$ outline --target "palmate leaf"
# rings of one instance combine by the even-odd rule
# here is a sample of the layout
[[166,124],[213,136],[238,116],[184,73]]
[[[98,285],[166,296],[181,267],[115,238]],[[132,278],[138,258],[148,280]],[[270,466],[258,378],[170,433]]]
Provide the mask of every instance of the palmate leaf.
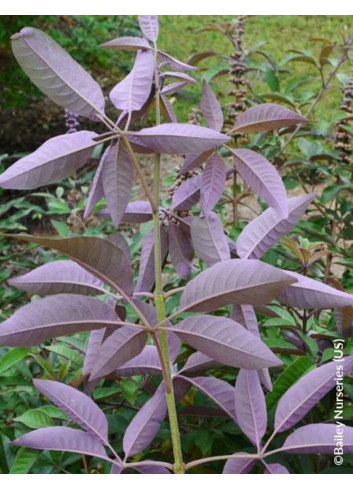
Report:
[[93,149],[98,143],[92,139],[98,135],[94,132],[90,131],[81,131],[71,134],[67,134],[55,137],[48,140],[33,153],[20,159],[5,171],[0,177],[0,186],[9,189],[33,189],[59,181],[67,177],[72,174],[86,163],[90,156]]
[[105,159],[109,153],[111,147],[107,147],[100,160],[92,182],[86,205],[83,216],[85,220],[90,214],[95,206],[104,196],[104,192],[102,178],[102,171]]
[[257,369],[282,365],[282,363],[261,340],[257,338],[246,330],[242,326],[228,318],[214,316],[200,315],[187,318],[171,328],[181,339],[191,346],[213,359],[225,365],[242,368],[253,369]]
[[184,374],[190,374],[203,371],[221,365],[220,363],[216,361],[204,354],[200,352],[196,352],[189,356],[187,361],[183,367],[179,372],[179,374],[183,373]]
[[306,118],[283,107],[276,104],[266,103],[254,106],[248,109],[237,117],[235,125],[231,132],[249,133],[273,130],[307,122]]
[[160,98],[161,106],[161,112],[166,121],[172,123],[176,123],[177,121],[177,117],[175,113],[172,105],[169,100],[165,95],[161,94]]
[[[316,423],[300,427],[288,436],[282,448],[283,451],[299,454],[333,454],[336,447],[336,443],[335,436],[337,436],[337,424],[332,424]],[[343,426],[344,454],[353,454],[353,428],[349,426]]]
[[182,227],[170,222],[168,228],[168,233],[169,247],[171,259],[177,273],[184,279],[188,279],[190,275],[192,266],[193,250],[190,237],[183,231]]
[[315,194],[310,194],[288,199],[288,217],[284,219],[273,209],[269,208],[249,223],[240,234],[236,243],[236,248],[238,255],[242,258],[255,258],[260,259],[265,253],[269,249],[274,245],[279,242],[282,237],[289,233],[300,219],[309,205],[317,195]]
[[148,99],[151,92],[153,75],[154,75],[154,59],[152,51],[138,51],[134,65],[130,73],[120,82],[114,87],[110,93],[110,98],[115,107],[128,113],[140,110]]
[[200,197],[201,179],[201,175],[196,175],[182,183],[175,191],[173,195],[172,202],[172,210],[188,210],[197,203]]
[[[138,280],[135,288],[135,292],[149,291],[153,285],[155,280],[154,263],[155,263],[154,254],[154,231],[153,227],[147,235],[142,245],[142,249],[140,257],[140,264]],[[165,228],[161,224],[160,229],[160,240],[161,262],[163,264],[168,252],[168,234]]]
[[205,395],[211,399],[215,403],[229,416],[234,420],[236,420],[236,415],[234,407],[234,403],[235,389],[228,383],[220,379],[213,377],[187,377],[178,375],[178,377],[184,379],[194,386]]
[[40,30],[30,27],[26,27],[11,37],[12,49],[15,57],[22,68],[34,84],[52,100],[59,105],[79,115],[96,120],[99,113],[104,113],[104,96],[100,87],[86,71],[55,41],[49,36]]
[[191,124],[171,123],[167,123],[149,128],[145,128],[136,133],[139,139],[148,147],[157,153],[176,154],[201,153],[226,143],[231,139],[229,137],[211,129]]
[[254,192],[260,196],[269,206],[275,209],[282,218],[287,218],[288,214],[287,199],[286,191],[284,185],[280,176],[276,170],[267,159],[260,154],[248,149],[231,149],[235,165],[237,170],[241,176]]
[[230,252],[227,239],[224,233],[221,219],[213,212],[208,212],[203,218],[197,217],[194,218],[191,225],[191,235],[192,243],[196,252],[200,257],[209,267],[221,261],[230,260]]
[[188,82],[186,81],[180,81],[178,82],[171,83],[169,84],[164,86],[162,90],[161,89],[161,94],[165,96],[169,95],[169,96],[174,94],[176,93],[186,86]]
[[259,450],[262,439],[266,431],[267,425],[267,414],[265,398],[261,386],[258,372],[254,370],[249,370],[241,369],[237,376],[235,388],[235,413],[237,418],[237,422],[240,428],[249,439]]
[[[152,211],[151,204],[147,201],[143,201],[139,200],[137,201],[129,202],[122,217],[121,221],[125,223],[143,223],[152,220],[153,214],[152,216]],[[101,210],[96,213],[97,216],[103,216],[110,215],[109,209],[106,208]]]
[[105,158],[102,169],[102,183],[104,194],[106,198],[109,211],[114,225],[119,226],[120,222],[123,217],[129,201],[132,189],[134,178],[134,169],[129,154],[120,141],[118,144],[110,148]]
[[159,28],[158,16],[154,15],[139,15],[138,18],[140,28],[143,34],[149,41],[156,42],[158,38]]
[[209,150],[205,152],[200,154],[189,154],[185,157],[183,166],[180,172],[182,175],[196,168],[200,167],[203,163],[207,161],[209,157],[213,154],[214,150]]
[[107,420],[103,412],[92,399],[83,393],[72,387],[59,382],[41,379],[35,379],[33,382],[36,388],[46,397],[63,411],[77,424],[91,435],[102,443],[108,444],[108,425]]
[[205,214],[213,210],[213,209],[220,199],[222,195],[226,182],[226,166],[223,159],[218,154],[214,154],[208,161],[202,174],[200,193],[200,205],[202,210]]
[[87,374],[91,372],[97,356],[100,347],[107,333],[107,328],[102,328],[97,330],[93,330],[90,334],[85,355],[84,362],[82,369],[83,374]]
[[12,444],[18,446],[23,446],[39,450],[43,450],[64,451],[90,455],[90,456],[107,459],[107,456],[103,446],[100,442],[85,432],[80,430],[61,426],[59,427],[49,427],[36,430],[26,434],[16,439]]
[[74,294],[61,294],[44,298],[28,304],[19,309],[8,319],[1,323],[0,332],[0,345],[13,346],[33,346],[41,343],[46,340],[59,336],[68,335],[80,332],[102,328],[108,325],[118,326],[122,324],[112,307],[96,298],[83,296]]
[[97,353],[91,373],[90,380],[91,381],[101,378],[111,373],[131,359],[137,356],[143,349],[147,340],[147,333],[142,329],[129,326],[123,326],[108,337],[102,344]]
[[25,291],[31,295],[35,294],[43,296],[55,294],[68,293],[90,295],[105,294],[104,283],[75,262],[70,260],[60,260],[45,264],[21,276],[10,279],[8,283],[12,286]]
[[167,406],[164,385],[160,383],[160,385],[154,394],[137,413],[130,423],[125,432],[123,440],[123,448],[126,456],[130,456],[138,453],[144,450],[156,436],[162,422],[166,416],[167,412]]
[[179,60],[160,50],[158,50],[159,60],[160,58],[161,65],[165,65],[175,70],[188,71],[195,70],[198,68],[197,67],[189,65],[189,64],[182,62]]
[[212,311],[229,304],[245,304],[260,305],[267,304],[278,295],[280,291],[296,281],[296,279],[285,272],[267,264],[254,260],[233,259],[224,261],[213,266],[209,269],[202,272],[187,284],[181,298],[180,309],[185,310],[201,312],[207,312]]
[[141,353],[134,358],[130,360],[120,367],[114,371],[114,375],[117,375],[119,377],[131,377],[137,375],[162,375],[162,370],[159,357],[157,348],[153,345],[146,345],[141,352]]
[[223,470],[223,474],[245,474],[249,472],[253,467],[256,463],[256,459],[250,456],[252,455],[243,452],[239,452],[233,455],[242,455],[238,458],[229,458],[226,463]]
[[267,474],[289,474],[288,470],[283,465],[276,463],[272,464],[266,464],[266,469],[264,473]]
[[148,42],[144,38],[136,37],[132,37],[126,36],[128,37],[121,37],[101,44],[101,47],[109,47],[116,48],[120,50],[129,50],[127,51],[134,50],[152,50],[152,48]]
[[[312,407],[316,405],[324,395],[332,389],[336,384],[336,375],[338,363],[335,360],[329,363],[311,371],[302,377],[284,393],[279,402],[276,410],[275,419],[275,427],[276,431],[281,432],[290,428],[302,419]],[[340,363],[341,366],[340,375],[344,376],[349,374],[353,367],[353,355],[345,358]]]
[[281,292],[278,296],[278,300],[292,307],[315,309],[326,309],[343,307],[353,305],[353,295],[346,293],[322,283],[294,272],[286,272],[292,277],[296,279],[296,282],[286,289]]
[[132,293],[133,284],[132,269],[124,251],[109,240],[101,238],[84,236],[71,238],[61,239],[45,238],[28,235],[8,235],[8,236],[28,242],[32,242],[59,251],[74,260],[89,272],[116,290],[122,290],[129,294]]
[[200,107],[203,114],[206,120],[208,126],[212,129],[219,131],[222,129],[224,120],[221,106],[216,97],[214,93],[211,89],[206,81],[203,81],[202,90],[202,97]]

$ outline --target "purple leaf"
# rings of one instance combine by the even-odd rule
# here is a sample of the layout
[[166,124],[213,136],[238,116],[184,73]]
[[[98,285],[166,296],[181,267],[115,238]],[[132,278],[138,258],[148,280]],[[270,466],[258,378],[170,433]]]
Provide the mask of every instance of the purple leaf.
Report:
[[114,374],[120,377],[129,377],[137,375],[161,375],[162,372],[159,358],[157,348],[153,345],[146,345],[139,355],[134,358],[130,360],[115,371]]
[[226,166],[223,159],[218,154],[214,154],[208,161],[202,174],[201,185],[201,190],[200,205],[202,210],[205,214],[213,209],[220,199],[222,195],[226,182]]
[[[146,460],[146,465],[142,465],[142,464],[134,466],[133,469],[143,474],[170,474],[169,470],[163,466],[158,465],[157,463],[153,461],[155,463],[147,463],[151,461]],[[145,462],[145,460],[142,461]]]
[[111,217],[115,226],[119,226],[121,220],[128,204],[132,189],[134,178],[134,170],[128,153],[125,147],[120,143],[112,147],[111,147],[104,161],[102,172],[102,181],[104,192]]
[[[139,300],[135,300],[135,302],[138,307],[143,313],[147,319],[148,322],[153,326],[158,323],[156,310],[154,306],[149,303],[143,302]],[[169,355],[172,364],[179,353],[180,347],[180,341],[178,337],[174,333],[168,329],[167,331],[167,335],[169,350]],[[171,324],[167,319],[165,323],[166,328],[170,328]]]
[[144,38],[134,37],[121,37],[101,44],[101,47],[109,47],[116,48],[120,50],[126,50],[130,51],[137,50],[152,50],[152,48],[148,42]]
[[106,328],[101,328],[103,329],[95,330],[91,331],[88,342],[83,366],[82,371],[84,375],[90,373],[92,369],[96,359],[97,354],[106,334]]
[[235,458],[229,458],[226,463],[223,470],[223,474],[246,474],[252,469],[256,462],[256,459],[251,457],[251,455],[244,452],[239,452],[233,455],[240,455],[243,457]]
[[119,367],[138,355],[143,349],[147,340],[147,333],[142,329],[129,326],[124,326],[112,334],[104,341],[99,350],[91,372],[90,381],[103,377],[111,373]]
[[[147,222],[152,220],[152,209],[150,203],[147,201],[141,201],[137,201],[129,202],[126,208],[121,221],[128,223],[140,223]],[[104,209],[96,213],[97,216],[110,215],[109,211],[108,209]]]
[[189,179],[188,179],[179,186],[175,191],[172,200],[172,210],[188,210],[197,203],[200,197],[201,177],[200,175],[196,175]]
[[191,237],[185,234],[182,228],[172,222],[169,223],[168,231],[169,247],[171,259],[177,273],[184,279],[188,279],[190,275],[192,267],[193,250],[190,238]]
[[124,251],[106,239],[95,237],[82,236],[73,238],[59,239],[45,238],[28,235],[12,235],[12,237],[25,241],[31,242],[57,250],[76,261],[84,268],[98,278],[119,292],[122,288],[126,293],[132,293],[132,270],[130,265],[126,258]]
[[222,317],[202,315],[196,315],[188,318],[173,326],[172,330],[185,342],[211,358],[225,365],[242,368],[255,369],[282,365],[282,363],[263,342],[247,331],[242,326],[228,318]]
[[245,227],[239,236],[236,243],[237,254],[242,258],[261,258],[265,253],[269,249],[280,240],[283,236],[287,235],[300,219],[308,206],[316,196],[316,194],[304,195],[288,199],[288,209],[289,211],[287,219],[282,219],[274,209],[270,208],[253,220]]
[[45,264],[21,276],[9,280],[8,283],[12,286],[25,291],[31,295],[35,294],[43,296],[55,294],[68,293],[90,295],[105,294],[104,283],[76,263],[70,260],[60,260]]
[[105,451],[103,445],[87,433],[80,430],[59,426],[61,427],[52,427],[42,428],[26,434],[16,439],[12,444],[18,446],[23,446],[39,450],[45,450],[62,451],[78,453],[100,458],[107,459],[107,456]]
[[215,403],[229,416],[236,421],[236,416],[234,406],[234,401],[235,389],[230,385],[226,382],[220,379],[213,377],[181,377],[186,380],[193,385],[205,395],[211,399]]
[[343,358],[341,362],[333,361],[311,371],[302,377],[284,393],[279,402],[276,410],[275,419],[275,425],[276,431],[281,432],[290,428],[302,419],[310,410],[314,406],[336,385],[336,378],[338,365],[340,365],[340,374],[342,377],[349,374],[353,367],[353,355]]
[[196,352],[189,356],[187,361],[183,367],[178,373],[188,374],[202,371],[222,365],[201,352]]
[[315,309],[328,309],[353,305],[353,295],[338,290],[325,284],[309,278],[294,272],[286,272],[287,274],[296,279],[296,282],[285,289],[278,295],[278,300],[292,307]]
[[[345,455],[353,453],[353,428],[349,426],[342,426],[340,427],[336,424],[315,423],[300,427],[288,436],[282,448],[284,451],[299,454],[333,454],[338,442],[343,443]],[[336,432],[339,429],[344,433],[340,435]]]
[[232,130],[232,132],[248,133],[273,130],[307,122],[306,118],[302,116],[276,104],[268,103],[260,104],[252,107],[237,116],[235,125]]
[[108,425],[107,420],[103,412],[91,398],[78,390],[72,387],[59,382],[41,379],[35,379],[33,382],[36,388],[47,398],[63,411],[77,424],[95,438],[102,443],[108,444]]
[[167,413],[167,406],[165,392],[163,384],[161,384],[153,395],[137,413],[130,423],[125,432],[123,440],[123,447],[126,457],[136,454],[142,451],[148,446],[158,433],[161,424],[165,418]]
[[158,38],[159,26],[158,20],[158,16],[154,15],[139,15],[138,18],[140,28],[143,34],[149,41],[156,42]]
[[234,304],[232,310],[231,315],[231,319],[243,325],[246,329],[254,334],[260,338],[258,323],[256,315],[254,309],[251,305],[247,304],[240,304],[242,305]]
[[209,212],[204,218],[194,217],[191,227],[191,237],[194,248],[196,252],[200,257],[209,267],[221,261],[230,260],[230,253],[227,239],[224,233],[221,219],[213,212]]
[[267,474],[289,474],[288,470],[283,465],[276,463],[272,464],[266,464],[266,469],[264,473]]
[[88,331],[105,327],[109,324],[118,326],[122,324],[112,308],[107,304],[96,298],[72,294],[60,294],[35,301],[26,305],[19,309],[8,319],[1,323],[0,334],[0,344],[8,346],[31,346],[39,344],[54,337],[73,334],[84,331]]
[[182,62],[166,53],[160,50],[158,50],[159,57],[162,64],[165,65],[169,66],[171,69],[176,70],[189,71],[193,70],[197,70],[197,67]]
[[256,193],[271,207],[277,211],[282,218],[287,218],[288,214],[287,196],[285,188],[281,178],[276,170],[267,159],[260,154],[248,149],[232,149],[233,158],[238,172],[251,189]]
[[22,68],[34,84],[52,100],[59,105],[79,115],[95,120],[97,119],[97,113],[104,113],[104,96],[100,87],[86,71],[55,41],[49,36],[40,30],[30,27],[26,27],[11,37],[12,49],[15,57]]
[[[143,243],[140,258],[140,265],[138,281],[134,292],[140,292],[149,291],[153,285],[155,280],[154,255],[154,231],[153,227],[147,235]],[[168,234],[163,225],[160,226],[161,256],[161,263],[163,263],[168,253]]]
[[115,107],[128,113],[135,111],[140,110],[149,97],[151,91],[154,72],[154,60],[152,52],[148,51],[138,51],[136,58],[135,63],[130,73],[120,82],[114,87],[110,93],[110,98]]
[[59,181],[69,176],[86,163],[90,156],[93,148],[98,144],[92,139],[98,134],[90,131],[80,131],[75,133],[62,135],[52,138],[47,141],[31,154],[22,158],[15,163],[0,176],[0,186],[7,189],[32,189]]
[[229,142],[230,138],[222,134],[211,129],[191,124],[167,123],[149,128],[145,128],[136,133],[146,146],[158,153],[175,154],[200,153]]
[[202,96],[200,108],[206,120],[208,126],[212,129],[217,131],[221,131],[224,122],[222,109],[220,104],[217,99],[214,93],[211,89],[206,81],[203,81],[202,90]]
[[160,75],[163,80],[167,78],[173,78],[189,82],[193,84],[195,84],[197,83],[195,79],[189,75],[184,73],[178,72],[162,72],[161,75]]
[[294,277],[270,265],[254,260],[233,259],[218,263],[209,269],[202,272],[188,283],[182,295],[180,306],[181,310],[186,310],[200,312],[208,312],[219,308],[229,304],[244,304],[261,305],[269,303],[272,299],[276,297],[280,291],[295,281]]
[[239,426],[244,433],[257,448],[259,450],[261,446],[261,442],[267,427],[267,417],[266,402],[260,382],[258,372],[253,370],[249,370],[241,369],[238,374],[235,387],[235,412]]
[[200,154],[190,154],[185,157],[183,166],[179,173],[183,175],[190,171],[194,170],[194,169],[199,167],[215,152],[212,150],[210,150]]
[[104,196],[104,192],[102,178],[102,170],[104,163],[105,159],[109,153],[110,147],[108,147],[104,152],[101,158],[92,183],[88,197],[83,217],[85,220],[89,216],[92,211],[94,207]]
[[[257,318],[254,309],[251,305],[237,305],[233,305],[233,306],[230,318],[243,325],[248,331],[252,333],[257,337],[261,339]],[[272,384],[268,369],[262,369],[258,371],[260,382],[270,391],[272,391]]]
[[165,95],[161,94],[160,98],[161,106],[161,110],[163,117],[168,121],[166,122],[175,123],[177,122],[177,117],[175,113],[172,105],[168,99]]
[[176,93],[186,86],[188,82],[187,81],[184,81],[180,82],[175,82],[167,85],[163,87],[162,91],[161,89],[161,94],[165,96],[168,95],[172,95]]

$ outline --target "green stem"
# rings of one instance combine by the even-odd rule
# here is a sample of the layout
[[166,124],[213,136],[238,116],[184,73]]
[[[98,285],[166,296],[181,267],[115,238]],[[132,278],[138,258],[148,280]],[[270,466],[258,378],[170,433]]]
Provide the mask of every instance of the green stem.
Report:
[[6,458],[3,442],[3,439],[0,433],[0,467],[2,471],[3,474],[8,474],[9,472],[9,467]]
[[[166,329],[162,328],[159,333],[160,357],[164,372],[164,380],[171,434],[174,457],[174,471],[177,475],[185,473],[182,455],[181,444],[174,393],[168,343],[167,333]],[[160,192],[160,154],[156,154],[154,165],[154,190],[153,198],[155,205],[153,212],[154,244],[155,272],[155,297],[154,301],[156,310],[157,319],[159,323],[165,321],[166,317],[165,304],[163,293],[161,256],[160,223],[158,208],[159,208]],[[159,78],[157,64],[155,63],[156,116],[156,125],[160,124]],[[157,56],[157,48],[154,46],[155,60]]]

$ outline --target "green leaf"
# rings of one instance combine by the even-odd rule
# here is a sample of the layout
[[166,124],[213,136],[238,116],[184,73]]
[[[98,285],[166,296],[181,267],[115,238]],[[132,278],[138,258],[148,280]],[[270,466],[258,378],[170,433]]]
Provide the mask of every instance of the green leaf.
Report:
[[320,199],[322,204],[325,204],[329,202],[335,198],[338,194],[338,193],[347,188],[347,186],[341,185],[332,185],[327,187],[326,187],[323,191],[321,195],[321,199]]
[[279,92],[280,90],[280,84],[276,73],[275,70],[271,69],[267,69],[265,73],[265,78],[268,85],[272,92]]
[[66,238],[70,236],[70,229],[68,225],[66,223],[62,221],[58,221],[53,219],[51,219],[51,222],[53,226],[58,233],[61,237]]
[[122,379],[120,383],[121,388],[123,397],[133,406],[134,406],[139,392],[139,384],[134,381],[135,380],[129,379]]
[[286,368],[278,378],[273,385],[273,391],[268,394],[266,398],[266,402],[268,410],[272,409],[277,402],[286,391],[305,373],[314,365],[313,360],[308,357],[301,357],[296,359],[293,363]]
[[15,365],[25,357],[27,356],[30,351],[28,348],[14,348],[6,352],[0,360],[0,375],[8,369]]
[[42,408],[32,409],[27,411],[15,419],[15,421],[20,422],[26,426],[30,428],[36,429],[51,426],[55,425],[54,424],[51,418],[45,412],[40,409]]
[[81,365],[82,363],[82,359],[79,353],[76,351],[63,344],[55,344],[57,345],[53,345],[45,347],[45,349],[57,354],[67,359],[76,363],[76,364]]
[[21,447],[17,453],[16,457],[12,465],[9,474],[27,474],[30,470],[41,453],[37,450],[33,450],[25,447]]

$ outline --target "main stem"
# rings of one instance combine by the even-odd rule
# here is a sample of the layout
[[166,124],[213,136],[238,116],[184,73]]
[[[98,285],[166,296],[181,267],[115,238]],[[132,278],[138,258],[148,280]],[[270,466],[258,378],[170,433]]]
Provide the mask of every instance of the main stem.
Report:
[[[161,361],[163,363],[165,390],[171,433],[172,442],[174,457],[174,474],[184,474],[185,472],[183,461],[176,407],[173,385],[171,367],[168,344],[167,332],[165,328],[162,328],[159,333],[159,337]],[[154,192],[153,199],[157,207],[153,211],[154,243],[155,273],[155,299],[154,299],[158,324],[166,320],[165,302],[163,294],[161,254],[160,225],[159,213],[160,187],[160,154],[156,154],[154,164]],[[159,87],[159,81],[157,63],[155,62],[156,117],[156,124],[160,125],[160,110]],[[157,62],[157,50],[155,45],[154,54]]]

